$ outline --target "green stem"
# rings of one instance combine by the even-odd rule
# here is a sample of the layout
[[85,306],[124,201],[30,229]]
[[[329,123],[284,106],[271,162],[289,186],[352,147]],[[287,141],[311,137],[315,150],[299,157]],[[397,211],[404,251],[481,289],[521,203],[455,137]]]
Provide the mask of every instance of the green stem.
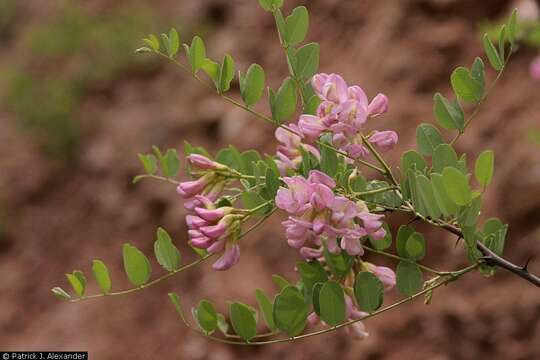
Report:
[[366,250],[370,252],[378,254],[395,260],[408,262],[413,263],[415,263],[417,266],[425,271],[435,274],[439,276],[444,276],[452,274],[452,272],[444,271],[439,271],[418,263],[409,259],[401,257],[400,256],[389,253],[369,247],[364,244],[361,246]]
[[173,179],[161,176],[149,174],[145,174],[141,175],[137,175],[134,179],[134,182],[137,182],[144,179],[151,179],[163,181],[168,182],[175,185],[179,185],[181,183],[180,182]]
[[399,187],[399,184],[393,174],[390,167],[379,153],[370,142],[366,139],[364,135],[361,135],[362,139],[362,141],[384,169],[383,175],[384,173],[391,181],[394,186]]
[[353,195],[358,196],[364,196],[373,195],[399,189],[398,187],[392,186],[393,187],[388,187],[377,189],[361,192],[353,192]]

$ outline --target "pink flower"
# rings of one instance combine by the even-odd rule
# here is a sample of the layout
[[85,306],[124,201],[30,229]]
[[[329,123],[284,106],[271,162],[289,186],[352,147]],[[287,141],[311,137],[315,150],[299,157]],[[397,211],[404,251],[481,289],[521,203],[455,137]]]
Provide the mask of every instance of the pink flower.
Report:
[[213,161],[202,155],[198,154],[192,154],[187,157],[188,162],[194,167],[202,170],[225,169],[226,169],[226,166]]
[[532,62],[530,66],[530,75],[533,79],[538,80],[540,81],[540,56],[537,56]]
[[323,123],[322,119],[316,116],[312,115],[301,115],[298,122],[298,126],[302,134],[305,138],[311,142],[317,140],[324,131],[327,130],[327,126]]
[[348,88],[348,95],[349,99],[353,99],[353,100],[357,101],[362,108],[367,110],[368,106],[368,100],[367,96],[361,87],[355,85]]
[[184,198],[191,198],[201,193],[204,189],[214,177],[214,174],[209,173],[196,180],[190,181],[185,181],[180,183],[177,188],[177,193]]
[[376,146],[383,151],[388,151],[392,149],[396,145],[398,141],[398,136],[396,132],[392,131],[374,131],[372,135],[368,139],[370,143],[372,143]]
[[225,251],[222,255],[212,266],[213,269],[220,271],[226,270],[237,264],[239,262],[240,254],[240,249],[237,243],[227,242]]
[[282,179],[289,188],[280,187],[277,193],[275,201],[276,201],[276,206],[290,214],[296,214],[305,211],[309,206],[308,202],[310,199],[312,192],[311,186],[306,179],[300,176],[295,176]]
[[347,84],[344,79],[340,76],[336,74],[332,74],[328,75],[324,74],[320,74],[313,77],[312,84],[314,89],[317,95],[323,100],[331,101],[335,103],[340,103],[346,101],[348,97],[348,88]]
[[313,184],[319,183],[324,185],[331,189],[335,188],[336,186],[336,182],[329,176],[322,172],[318,170],[311,170],[308,176],[308,181]]
[[383,114],[387,112],[388,110],[388,98],[383,94],[378,94],[371,102],[368,107],[367,110],[368,116],[373,117],[375,117]]
[[302,156],[301,149],[302,149],[312,154],[318,159],[320,159],[320,153],[314,146],[302,143],[302,139],[300,136],[301,132],[296,124],[289,124],[288,126],[289,130],[280,127],[276,129],[275,134],[277,140],[281,143],[277,148],[277,158],[276,163],[282,175],[286,175],[287,170],[292,169],[297,169],[302,160]]
[[379,266],[374,265],[370,263],[366,263],[368,267],[369,271],[371,271],[383,284],[386,291],[391,290],[396,284],[396,276],[393,270],[387,267]]

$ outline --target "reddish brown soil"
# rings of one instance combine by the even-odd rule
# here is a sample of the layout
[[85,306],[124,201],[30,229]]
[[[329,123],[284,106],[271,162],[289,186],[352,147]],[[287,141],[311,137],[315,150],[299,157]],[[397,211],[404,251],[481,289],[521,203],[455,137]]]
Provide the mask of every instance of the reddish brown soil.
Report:
[[[274,292],[270,279],[273,272],[295,277],[292,266],[299,257],[286,246],[277,217],[243,242],[241,264],[226,273],[213,273],[206,264],[139,294],[66,305],[51,295],[50,287],[67,285],[63,274],[76,268],[88,272],[92,258],[102,259],[110,265],[116,289],[128,286],[121,268],[121,243],[131,242],[150,254],[156,226],[168,228],[188,260],[193,257],[187,248],[182,203],[169,185],[156,183],[130,184],[131,177],[138,172],[136,153],[149,150],[151,145],[180,147],[184,139],[215,151],[225,144],[271,152],[274,146],[271,127],[220,101],[171,66],[164,65],[149,75],[132,75],[109,85],[105,92],[88,95],[76,118],[83,135],[75,164],[66,170],[44,155],[16,126],[14,116],[0,109],[0,194],[7,216],[7,231],[0,238],[0,350],[89,350],[92,359],[333,359],[540,359],[540,291],[531,285],[502,271],[489,280],[473,274],[437,292],[429,307],[418,301],[366,322],[371,335],[365,342],[353,342],[340,332],[290,344],[253,348],[222,346],[187,331],[177,318],[165,294],[176,290],[189,307],[201,298],[212,298],[224,312],[228,298],[254,304],[253,288],[260,287]],[[395,165],[401,150],[413,147],[416,124],[433,121],[431,96],[436,91],[450,94],[448,77],[453,67],[470,63],[481,51],[476,27],[479,19],[501,15],[509,4],[505,1],[425,0],[361,1],[315,0],[309,3],[313,21],[309,39],[322,45],[321,71],[342,73],[350,83],[359,83],[372,96],[380,91],[390,96],[391,110],[376,126],[395,129],[400,133],[400,146],[389,157]],[[486,195],[483,217],[498,216],[511,225],[506,256],[519,264],[540,254],[540,148],[527,140],[526,131],[540,122],[540,84],[528,79],[527,66],[534,53],[524,48],[515,57],[485,107],[457,147],[472,159],[485,148],[497,153],[496,178]],[[189,26],[204,23],[211,29],[207,42],[210,54],[219,58],[224,51],[233,54],[241,70],[254,61],[264,66],[274,88],[287,70],[269,17],[253,0],[201,0],[186,2],[163,1],[158,7],[176,14]],[[428,264],[450,270],[467,264],[461,246],[442,232],[429,231]],[[47,11],[34,5],[33,18],[47,17]],[[17,37],[2,48],[2,55],[17,46]],[[540,274],[540,261],[531,261],[530,270]],[[287,8],[306,2],[289,0]],[[18,21],[13,32],[26,23]],[[394,225],[405,218],[391,218]]]

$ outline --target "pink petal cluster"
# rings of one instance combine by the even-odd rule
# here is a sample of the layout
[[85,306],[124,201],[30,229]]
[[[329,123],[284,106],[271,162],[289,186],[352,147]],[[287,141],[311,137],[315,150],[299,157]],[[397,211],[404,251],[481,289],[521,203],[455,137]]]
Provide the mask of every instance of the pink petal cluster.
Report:
[[[277,154],[282,169],[297,169],[301,159],[298,149],[300,145],[307,146],[315,141],[325,132],[331,133],[333,145],[354,158],[365,157],[369,154],[362,141],[361,132],[368,119],[384,114],[388,111],[388,99],[384,94],[378,94],[370,103],[362,88],[358,86],[348,86],[344,79],[336,74],[326,74],[322,73],[314,76],[312,80],[313,89],[322,101],[317,110],[315,115],[301,115],[297,125],[293,124],[289,125],[297,134],[286,134],[287,130],[283,129],[276,130],[276,136],[281,143]],[[398,142],[398,135],[393,131],[376,131],[368,137],[368,141],[383,151],[388,151]],[[315,153],[316,149],[306,148],[307,151]]]
[[177,188],[178,194],[187,200],[184,205],[189,212],[186,217],[186,221],[191,245],[196,248],[205,249],[211,254],[223,252],[222,256],[212,265],[215,270],[226,270],[239,262],[240,250],[232,233],[235,224],[242,216],[234,213],[235,209],[231,207],[224,207],[216,208],[214,204],[226,185],[226,179],[218,174],[215,170],[227,170],[226,166],[213,161],[204,156],[196,154],[192,154],[186,158],[193,169],[203,172],[198,179],[180,183]]
[[301,149],[314,155],[318,159],[320,159],[320,152],[312,145],[304,143],[303,144],[300,131],[296,124],[289,124],[288,127],[290,131],[280,127],[275,130],[275,137],[280,143],[277,148],[277,155],[276,163],[282,175],[286,175],[287,169],[297,169],[302,161],[302,156]]
[[285,177],[283,180],[288,187],[280,187],[276,196],[276,206],[289,214],[288,219],[282,223],[285,227],[288,243],[292,248],[297,248],[305,259],[311,259],[321,257],[323,253],[323,238],[329,251],[336,254],[342,249],[352,256],[364,254],[360,239],[368,235],[375,239],[382,239],[386,234],[381,220],[383,215],[371,214],[366,208],[342,196],[334,195],[335,181],[324,173],[312,169],[307,179],[301,176]]

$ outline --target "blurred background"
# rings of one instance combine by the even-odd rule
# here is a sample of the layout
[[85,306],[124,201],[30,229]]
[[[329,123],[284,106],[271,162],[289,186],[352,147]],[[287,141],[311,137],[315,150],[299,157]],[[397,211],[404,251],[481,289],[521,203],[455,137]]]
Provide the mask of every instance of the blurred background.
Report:
[[[223,313],[229,299],[255,304],[253,289],[260,287],[274,294],[270,274],[279,273],[295,279],[293,267],[299,256],[288,248],[279,224],[283,215],[275,215],[262,229],[243,240],[241,263],[226,273],[212,272],[208,263],[137,294],[72,304],[61,302],[50,293],[52,286],[68,287],[64,274],[78,268],[90,274],[91,259],[101,258],[110,266],[114,289],[128,288],[121,262],[121,245],[129,241],[151,255],[156,227],[163,226],[172,234],[186,262],[195,257],[187,248],[183,205],[171,185],[156,183],[131,184],[131,179],[140,169],[136,153],[149,151],[152,145],[181,148],[184,140],[207,147],[213,153],[230,142],[242,150],[254,148],[262,152],[274,153],[273,128],[222,102],[173,66],[151,56],[132,53],[148,33],[178,28],[185,43],[194,33],[205,37],[210,57],[220,58],[225,51],[232,54],[243,71],[254,61],[265,67],[270,85],[276,88],[288,71],[270,15],[261,10],[256,0],[151,1],[147,0],[26,1],[0,0],[0,350],[88,350],[92,359],[327,359],[540,359],[540,292],[532,285],[501,271],[488,280],[475,273],[435,293],[431,306],[418,301],[366,322],[371,337],[358,343],[339,332],[290,344],[256,348],[232,347],[214,343],[185,330],[165,294],[177,290],[188,309],[202,298],[213,299]],[[389,162],[398,165],[400,152],[415,146],[414,128],[421,122],[432,122],[432,93],[450,94],[449,75],[456,66],[470,63],[482,52],[479,31],[482,23],[503,18],[516,3],[504,0],[477,1],[457,0],[286,0],[285,13],[299,5],[309,5],[312,26],[307,40],[321,43],[321,72],[339,72],[352,84],[360,84],[371,97],[381,91],[390,97],[390,112],[379,120],[381,129],[395,129],[400,135],[400,147],[389,154]],[[457,149],[473,158],[486,148],[496,150],[496,177],[485,198],[483,217],[497,216],[510,225],[506,256],[521,265],[531,258],[530,270],[540,274],[540,83],[529,76],[529,64],[539,51],[524,45],[512,59],[509,67],[465,137],[458,142]],[[429,234],[427,264],[448,271],[466,264],[465,254],[454,237],[417,225]],[[393,230],[406,217],[390,216]],[[534,10],[533,1],[517,1]],[[239,95],[236,83],[231,95]]]

